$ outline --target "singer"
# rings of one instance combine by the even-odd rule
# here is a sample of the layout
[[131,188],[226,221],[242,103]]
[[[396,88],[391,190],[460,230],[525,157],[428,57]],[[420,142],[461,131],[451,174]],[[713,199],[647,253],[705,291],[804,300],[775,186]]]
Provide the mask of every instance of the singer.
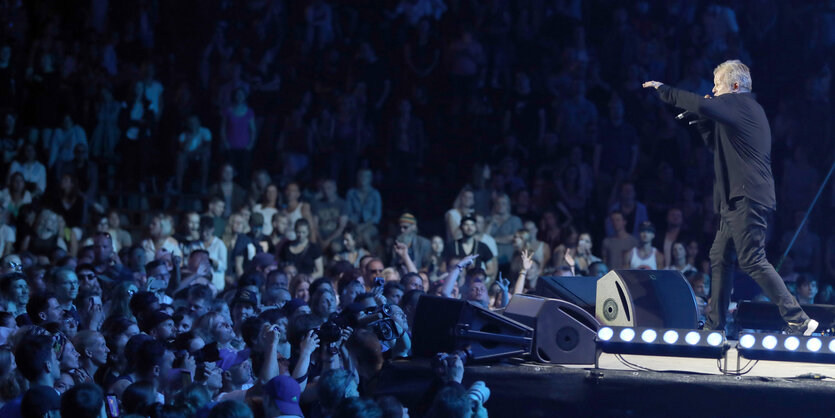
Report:
[[709,254],[712,272],[710,307],[706,328],[723,330],[733,284],[733,264],[736,257],[741,269],[758,283],[766,296],[778,306],[783,319],[787,322],[786,332],[812,335],[819,323],[806,315],[771,264],[767,261],[764,249],[768,215],[776,209],[776,203],[771,165],[771,135],[769,125],[764,111],[751,92],[752,81],[748,67],[738,60],[729,60],[718,65],[714,71],[714,97],[699,95],[667,86],[657,81],[643,82],[643,88],[655,88],[661,100],[676,107],[695,114],[699,118],[696,125],[704,141],[714,152],[714,208],[720,215],[720,225]]

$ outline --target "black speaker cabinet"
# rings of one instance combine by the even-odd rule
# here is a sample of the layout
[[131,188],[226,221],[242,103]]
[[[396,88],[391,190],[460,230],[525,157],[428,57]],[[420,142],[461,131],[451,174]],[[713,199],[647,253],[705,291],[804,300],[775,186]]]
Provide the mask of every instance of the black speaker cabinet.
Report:
[[573,276],[546,276],[538,278],[536,287],[534,294],[544,297],[558,299],[566,301],[578,306],[593,315],[595,314],[595,310],[597,277]]
[[471,360],[478,361],[530,354],[533,337],[533,329],[526,325],[483,308],[462,300],[430,296],[421,296],[417,304],[412,335],[412,354],[417,357],[431,357],[438,353],[466,349],[470,350]]
[[527,295],[518,294],[513,296],[505,311],[505,316],[518,321],[535,329],[533,348],[531,353],[534,360],[545,363],[568,364],[593,364],[595,360],[595,339],[599,324],[595,318],[583,309],[571,303],[561,300],[545,298]]
[[698,320],[698,311],[694,293],[686,280],[680,272],[672,270],[612,270],[597,281],[596,316],[599,322],[604,325],[621,326],[696,329]]

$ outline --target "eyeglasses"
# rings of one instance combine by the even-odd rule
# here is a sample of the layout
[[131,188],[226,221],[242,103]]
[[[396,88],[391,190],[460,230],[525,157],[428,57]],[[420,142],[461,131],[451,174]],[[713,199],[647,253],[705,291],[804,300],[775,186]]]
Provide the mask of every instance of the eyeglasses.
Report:
[[369,272],[376,273],[381,273],[385,270],[383,269],[370,269]]
[[92,273],[87,273],[89,274],[82,274],[78,275],[79,278],[85,280],[92,280],[97,278],[96,274]]

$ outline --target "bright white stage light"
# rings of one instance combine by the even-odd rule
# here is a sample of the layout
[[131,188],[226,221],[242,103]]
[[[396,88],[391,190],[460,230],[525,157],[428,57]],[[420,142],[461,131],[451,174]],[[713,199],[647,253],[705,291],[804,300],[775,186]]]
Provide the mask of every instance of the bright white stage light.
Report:
[[786,338],[784,342],[784,347],[790,351],[794,351],[799,347],[800,343],[798,338],[793,336]]
[[644,342],[648,343],[652,343],[656,340],[657,336],[657,332],[655,330],[651,329],[647,329],[642,332],[641,338]]
[[835,352],[835,339],[833,339],[829,341],[828,347],[830,352]]
[[756,341],[756,339],[753,335],[749,334],[744,334],[739,340],[739,345],[746,349],[749,349],[753,347]]
[[701,337],[698,332],[695,331],[691,331],[686,334],[685,338],[685,342],[690,345],[695,345],[699,343]]
[[814,337],[814,338],[809,339],[806,344],[806,348],[810,351],[814,352],[818,352],[821,349],[822,345],[822,341],[818,338]]
[[669,330],[664,333],[663,338],[664,341],[669,344],[675,344],[678,340],[679,336],[677,332],[673,330]]
[[630,342],[634,339],[635,335],[635,331],[631,328],[625,328],[621,330],[620,334],[620,338],[621,340],[626,342]]
[[608,341],[613,337],[614,333],[613,329],[609,327],[602,327],[598,332],[598,338],[602,341]]
[[768,336],[764,337],[762,343],[763,347],[769,350],[773,350],[777,345],[777,339],[775,336],[771,335],[766,335]]
[[722,335],[717,332],[713,332],[708,335],[708,336],[706,340],[708,344],[715,347],[721,345],[723,341]]

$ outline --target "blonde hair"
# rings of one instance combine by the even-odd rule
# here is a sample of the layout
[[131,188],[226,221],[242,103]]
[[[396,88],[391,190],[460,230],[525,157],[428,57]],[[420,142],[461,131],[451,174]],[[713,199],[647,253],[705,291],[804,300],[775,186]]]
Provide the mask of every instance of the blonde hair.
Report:
[[165,214],[161,214],[157,216],[160,227],[160,233],[162,236],[169,237],[173,234],[173,223],[174,225],[173,218],[169,215]]
[[749,68],[739,60],[728,60],[718,65],[714,70],[714,75],[719,75],[719,81],[728,86],[731,91],[734,83],[737,83],[740,91],[751,91],[752,87],[752,81]]

